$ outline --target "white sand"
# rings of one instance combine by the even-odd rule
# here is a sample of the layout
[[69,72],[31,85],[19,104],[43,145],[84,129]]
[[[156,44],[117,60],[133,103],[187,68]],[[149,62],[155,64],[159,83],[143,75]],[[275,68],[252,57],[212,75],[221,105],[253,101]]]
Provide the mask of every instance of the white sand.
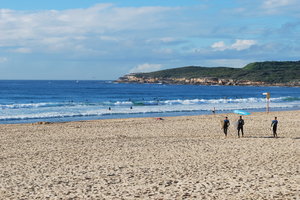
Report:
[[[229,137],[225,139],[220,126],[220,121],[226,115],[219,115],[179,117],[172,117],[159,120],[152,118],[122,119],[46,124],[39,125],[35,124],[0,125],[0,199],[194,199],[299,199],[300,178],[299,174],[300,152],[300,111],[287,111],[289,112],[257,113],[245,117],[245,138],[237,138],[237,131],[232,125],[229,129]],[[275,115],[279,118],[278,139],[271,138],[272,134],[269,126]],[[238,119],[238,115],[232,114],[228,115],[231,124]]]

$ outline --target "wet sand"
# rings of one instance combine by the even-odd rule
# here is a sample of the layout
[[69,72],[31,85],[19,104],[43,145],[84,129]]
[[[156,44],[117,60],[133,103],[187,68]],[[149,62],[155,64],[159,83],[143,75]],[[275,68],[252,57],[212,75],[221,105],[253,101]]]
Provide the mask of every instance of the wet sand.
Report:
[[[299,174],[300,152],[300,111],[283,111],[285,112],[255,113],[249,116],[244,116],[245,124],[245,138],[238,138],[236,129],[233,125],[238,118],[237,114],[228,114],[231,125],[226,139],[220,127],[220,121],[226,114],[180,117],[170,117],[159,120],[152,118],[120,119],[76,122],[43,124],[30,124],[0,125],[0,199],[299,199],[300,178]],[[278,138],[272,138],[272,132],[270,126],[274,116],[278,117]]]

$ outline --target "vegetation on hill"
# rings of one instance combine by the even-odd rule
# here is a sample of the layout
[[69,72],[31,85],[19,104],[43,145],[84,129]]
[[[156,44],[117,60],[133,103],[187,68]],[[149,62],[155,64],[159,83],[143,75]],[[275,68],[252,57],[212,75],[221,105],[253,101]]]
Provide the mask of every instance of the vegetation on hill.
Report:
[[242,68],[218,67],[208,68],[210,67],[205,67],[191,66],[164,70],[147,73],[139,73],[135,74],[136,77],[155,78],[188,78],[186,79],[195,78],[203,78],[207,77],[223,79],[243,80],[256,81],[260,81],[268,83],[281,83],[296,82],[294,81],[300,82],[300,61],[289,61],[281,62],[270,61],[266,62],[259,62],[251,63]]

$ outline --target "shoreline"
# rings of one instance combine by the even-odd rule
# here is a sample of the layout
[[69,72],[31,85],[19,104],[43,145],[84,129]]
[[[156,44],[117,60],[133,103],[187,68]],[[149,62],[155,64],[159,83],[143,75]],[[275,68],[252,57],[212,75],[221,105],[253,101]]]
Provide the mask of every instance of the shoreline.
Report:
[[174,85],[186,85],[205,86],[232,86],[251,87],[292,87],[299,88],[300,86],[299,84],[295,85],[286,83],[286,84],[277,83],[273,84],[266,84],[268,83],[262,84],[237,84],[239,83],[231,84],[210,84],[192,83],[187,83],[169,82],[162,82],[164,81],[158,82],[146,82],[131,81],[125,82],[127,81],[120,81],[116,80],[112,82],[118,84],[155,84]]
[[[77,119],[72,120],[60,119],[53,120],[51,119],[36,119],[16,120],[6,120],[9,122],[1,121],[0,122],[0,126],[3,125],[29,124],[43,124],[64,123],[73,122],[96,121],[101,120],[124,119],[128,119],[151,118],[155,118],[160,117],[164,118],[175,117],[187,117],[194,116],[213,115],[212,110],[210,111],[202,111],[180,112],[180,114],[177,112],[171,113],[173,112],[167,113],[142,113],[144,114],[139,113],[135,114],[113,115],[100,116],[90,117],[80,117]],[[298,109],[292,108],[271,108],[271,111],[268,113],[277,112],[300,111],[299,107]],[[266,113],[265,108],[256,109],[258,108],[254,109],[240,109],[238,110],[242,110],[252,113],[250,114],[259,113]],[[232,114],[234,109],[232,110],[217,110],[218,109],[214,110],[216,111],[215,115],[221,115],[228,114],[228,115]],[[21,121],[22,122],[17,122],[17,121]]]
[[[298,197],[298,188],[300,140],[299,132],[300,110],[264,113],[258,112],[244,117],[245,123],[245,138],[238,138],[234,122],[240,116],[234,113],[226,114],[171,117],[165,117],[161,120],[154,118],[139,118],[113,119],[43,124],[0,124],[0,155],[1,163],[0,196],[9,199],[61,198],[67,199],[182,199],[294,199]],[[227,115],[231,123],[228,136],[226,140],[220,126],[220,121]],[[279,117],[278,138],[272,138],[271,123],[275,116]]]
[[[249,115],[242,115],[231,112],[218,112],[214,114],[213,113],[209,114],[204,114],[186,115],[164,116],[137,117],[112,118],[96,119],[85,120],[67,121],[41,121],[24,123],[2,124],[0,124],[0,129],[2,125],[3,126],[26,125],[24,126],[39,125],[54,125],[59,124],[80,123],[99,123],[101,122],[106,123],[106,122],[110,123],[118,121],[123,122],[121,121],[126,121],[153,120],[158,120],[188,118],[203,118],[207,117],[211,119],[214,118],[218,118],[222,119],[226,116],[238,118],[239,116],[246,117],[256,116],[261,115],[265,115],[271,117],[280,116],[281,114],[290,113],[290,112],[295,113],[293,112],[298,113],[300,114],[300,110],[281,110],[279,111],[272,111],[268,112],[264,111],[251,112],[251,114]],[[245,109],[240,109],[243,110]]]

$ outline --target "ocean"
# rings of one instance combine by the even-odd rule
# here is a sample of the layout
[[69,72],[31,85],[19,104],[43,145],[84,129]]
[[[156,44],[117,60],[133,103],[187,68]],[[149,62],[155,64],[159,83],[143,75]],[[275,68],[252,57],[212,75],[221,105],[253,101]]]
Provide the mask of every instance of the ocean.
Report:
[[182,85],[146,84],[128,84],[114,83],[111,81],[34,81],[12,80],[2,80],[0,83],[0,124],[19,123],[31,123],[40,121],[57,122],[118,118],[143,117],[158,117],[173,116],[192,115],[211,114],[213,109],[218,113],[231,113],[234,109],[244,110],[248,112],[264,111],[266,106],[266,101],[265,97],[262,93],[269,91],[271,95],[270,110],[300,110],[300,87],[265,87],[243,86],[216,86]]

